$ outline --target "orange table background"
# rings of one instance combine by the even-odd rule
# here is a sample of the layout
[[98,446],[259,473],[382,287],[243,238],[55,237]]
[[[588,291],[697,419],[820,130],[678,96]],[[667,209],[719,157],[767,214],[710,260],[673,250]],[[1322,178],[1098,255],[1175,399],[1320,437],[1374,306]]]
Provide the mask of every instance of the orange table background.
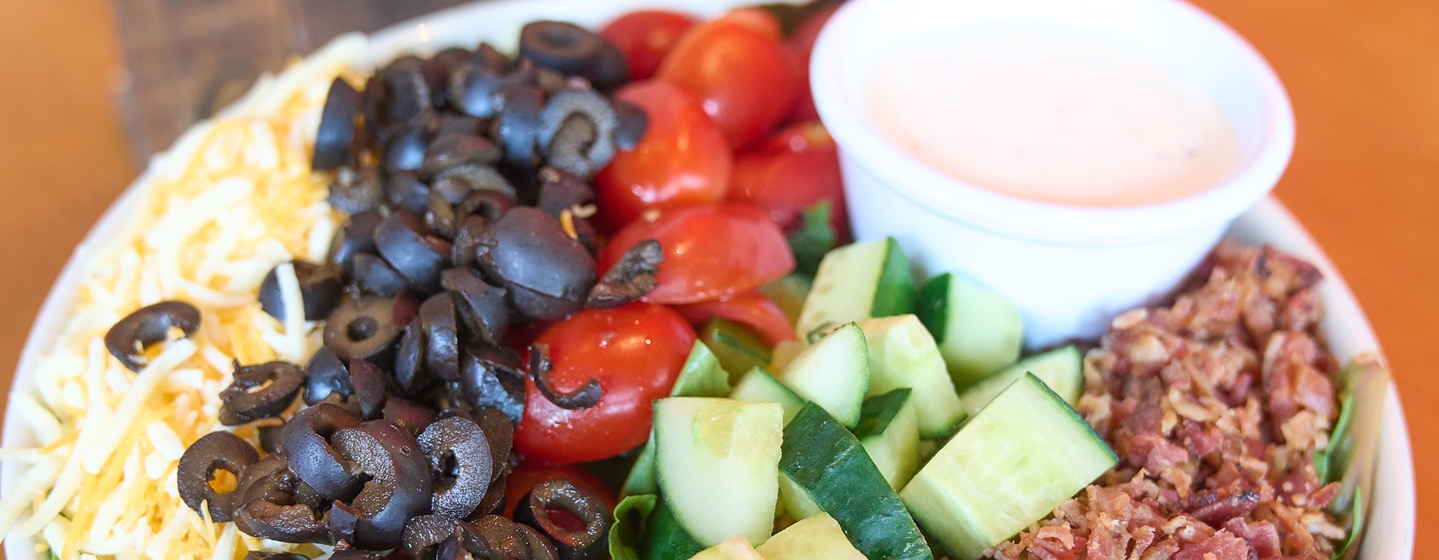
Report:
[[[1435,222],[1439,207],[1439,3],[1426,0],[1199,0],[1201,4],[1249,38],[1269,59],[1290,91],[1299,125],[1294,160],[1276,193],[1318,239],[1350,283],[1374,325],[1397,378],[1412,433],[1418,483],[1418,536],[1416,558],[1439,558],[1439,533],[1421,529],[1439,524],[1439,410],[1439,379],[1430,379],[1436,360],[1424,358],[1439,341],[1439,225]],[[139,171],[130,161],[112,93],[124,76],[110,3],[100,0],[0,1],[0,186],[0,267],[6,274],[0,297],[0,371],[11,371],[35,313],[68,255],[93,222]],[[9,373],[0,386],[9,389]]]

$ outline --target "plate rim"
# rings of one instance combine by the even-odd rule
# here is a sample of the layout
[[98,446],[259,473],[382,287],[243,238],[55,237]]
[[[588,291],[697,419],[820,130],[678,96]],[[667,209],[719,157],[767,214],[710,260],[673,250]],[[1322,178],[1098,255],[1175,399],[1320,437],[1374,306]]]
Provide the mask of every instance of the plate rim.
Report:
[[[371,34],[358,64],[371,64],[404,52],[424,52],[455,44],[473,44],[481,38],[497,42],[518,35],[518,22],[546,17],[567,19],[590,25],[628,10],[646,7],[680,8],[701,15],[712,15],[734,5],[749,3],[741,0],[622,0],[606,4],[581,0],[492,0],[448,8],[399,23]],[[1364,349],[1384,355],[1366,315],[1340,272],[1298,219],[1272,193],[1239,217],[1224,238],[1267,243],[1316,264],[1325,277],[1319,288],[1326,306],[1324,333],[1344,332],[1340,348],[1334,348],[1335,337],[1330,336],[1331,349],[1345,361]],[[28,332],[15,369],[7,402],[18,392],[33,390],[35,370],[44,354],[51,350],[72,310],[90,262],[112,235],[134,223],[143,194],[157,177],[155,160],[168,152],[157,154],[143,172],[116,198],[76,246],[49,291]],[[1415,482],[1411,442],[1396,383],[1389,383],[1382,426],[1375,503],[1384,505],[1373,509],[1360,558],[1412,558],[1415,535]],[[0,444],[8,447],[33,441],[33,436],[15,418],[15,407],[7,406]],[[36,558],[31,539],[5,540],[5,556],[14,559]],[[0,495],[13,485],[24,470],[15,461],[0,463]],[[512,25],[476,24],[487,20],[508,22]],[[488,32],[497,27],[502,30],[499,34]]]

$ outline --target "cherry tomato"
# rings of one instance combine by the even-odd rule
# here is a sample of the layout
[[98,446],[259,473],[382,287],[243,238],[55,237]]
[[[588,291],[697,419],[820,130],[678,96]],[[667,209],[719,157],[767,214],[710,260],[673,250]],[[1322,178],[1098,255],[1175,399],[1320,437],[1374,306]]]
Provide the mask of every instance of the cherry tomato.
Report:
[[618,502],[616,493],[600,479],[586,470],[576,465],[550,465],[538,463],[534,461],[524,461],[506,477],[506,501],[503,514],[508,518],[513,518],[513,513],[519,501],[537,485],[546,481],[558,479],[568,480],[581,490],[598,497],[605,505],[607,509],[612,511]]
[[665,257],[656,276],[659,285],[643,299],[652,303],[675,304],[691,303],[726,298],[745,292],[786,274],[794,268],[795,261],[783,233],[764,213],[750,206],[730,204],[720,204],[688,208],[662,213],[653,219],[637,220],[618,232],[604,249],[599,260],[601,270],[609,270],[629,248],[648,238],[660,242]]
[[810,83],[810,64],[813,48],[822,28],[832,15],[837,11],[841,4],[836,3],[819,10],[810,15],[796,27],[794,32],[785,44],[796,61],[801,78],[800,83],[801,93],[796,96],[795,104],[786,120],[791,123],[818,119],[818,114],[814,104]]
[[774,302],[758,292],[750,292],[722,300],[695,303],[676,306],[676,310],[683,315],[693,324],[703,324],[715,316],[750,326],[771,346],[787,340],[797,339],[796,334],[783,310]]
[[831,200],[831,222],[840,238],[846,237],[848,230],[843,188],[836,145],[819,121],[809,121],[788,126],[772,135],[758,147],[737,157],[728,199],[753,205],[765,211],[782,228],[787,229],[793,225],[799,213],[822,200]]
[[615,98],[637,104],[649,117],[647,133],[633,151],[618,151],[611,163],[596,177],[597,226],[606,231],[612,231],[635,219],[646,210],[677,208],[715,202],[723,199],[730,179],[732,156],[720,130],[693,98],[674,85],[655,81],[634,82],[616,91]]
[[631,80],[644,80],[653,76],[665,56],[682,37],[696,25],[696,20],[686,14],[665,10],[640,10],[630,12],[611,22],[600,30],[599,34],[615,45],[624,55],[628,64]]
[[603,392],[598,403],[588,408],[568,409],[560,407],[541,394],[532,379],[527,381],[526,408],[515,434],[515,450],[527,460],[549,463],[573,463],[604,459],[642,444],[649,435],[652,418],[652,401],[667,396],[697,336],[686,320],[675,311],[661,306],[639,303],[606,310],[584,310],[554,325],[535,341],[548,346],[553,365],[548,377],[557,392],[571,392],[581,388],[591,379],[597,379]]
[[700,100],[704,110],[719,126],[732,147],[740,149],[759,139],[789,113],[800,90],[801,78],[794,58],[784,47],[778,35],[778,24],[768,25],[762,22],[774,20],[770,15],[756,15],[757,11],[741,11],[701,25],[685,36],[666,58],[656,74],[657,78],[677,85]]

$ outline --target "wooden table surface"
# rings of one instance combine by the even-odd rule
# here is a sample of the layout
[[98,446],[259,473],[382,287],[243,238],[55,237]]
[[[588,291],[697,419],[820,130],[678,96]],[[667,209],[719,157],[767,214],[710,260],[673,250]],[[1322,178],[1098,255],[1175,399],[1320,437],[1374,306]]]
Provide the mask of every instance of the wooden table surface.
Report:
[[[1418,484],[1418,558],[1439,558],[1439,533],[1422,530],[1439,522],[1439,405],[1439,378],[1431,379],[1436,366],[1423,356],[1439,345],[1439,295],[1439,137],[1439,3],[1428,0],[1199,0],[1201,4],[1247,37],[1267,56],[1290,91],[1297,118],[1298,138],[1292,164],[1276,191],[1280,199],[1300,218],[1343,272],[1371,319],[1397,378],[1412,434]],[[9,371],[45,294],[78,240],[138,171],[130,159],[114,93],[126,77],[110,3],[99,0],[47,2],[0,0],[0,50],[8,57],[0,73],[0,263],[7,275],[0,293],[0,369]]]

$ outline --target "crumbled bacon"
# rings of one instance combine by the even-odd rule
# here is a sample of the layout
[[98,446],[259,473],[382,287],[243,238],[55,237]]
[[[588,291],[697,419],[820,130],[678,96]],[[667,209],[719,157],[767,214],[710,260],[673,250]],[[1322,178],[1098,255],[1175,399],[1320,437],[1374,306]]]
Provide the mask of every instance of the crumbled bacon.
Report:
[[1317,331],[1324,312],[1314,285],[1321,279],[1317,268],[1272,248],[1255,248],[1224,242],[1201,269],[1203,277],[1168,306],[1129,311],[1115,319],[1100,345],[1085,358],[1085,392],[1077,408],[1120,457],[1119,465],[1078,496],[1059,505],[1053,515],[986,553],[1000,559],[1237,560],[1280,558],[1327,558],[1344,532],[1322,508],[1338,494],[1337,484],[1322,485],[1313,466],[1313,454],[1326,448],[1338,407],[1333,379],[1337,367]]

